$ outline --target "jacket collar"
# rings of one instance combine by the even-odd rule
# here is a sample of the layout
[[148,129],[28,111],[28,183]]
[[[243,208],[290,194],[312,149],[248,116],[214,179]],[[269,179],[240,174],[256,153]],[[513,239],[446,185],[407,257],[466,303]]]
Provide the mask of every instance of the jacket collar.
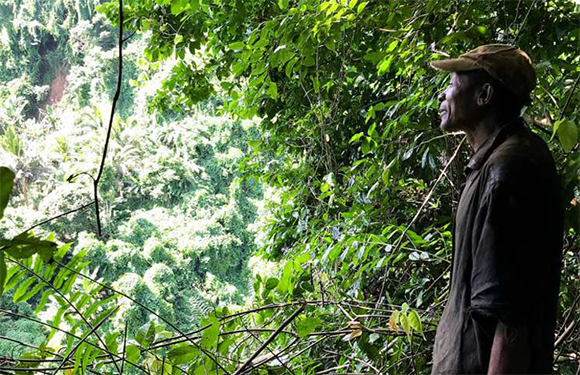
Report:
[[486,140],[473,155],[469,161],[466,168],[466,172],[470,172],[474,170],[479,170],[485,163],[495,149],[503,142],[513,129],[523,125],[521,117],[519,117],[503,125],[492,134]]

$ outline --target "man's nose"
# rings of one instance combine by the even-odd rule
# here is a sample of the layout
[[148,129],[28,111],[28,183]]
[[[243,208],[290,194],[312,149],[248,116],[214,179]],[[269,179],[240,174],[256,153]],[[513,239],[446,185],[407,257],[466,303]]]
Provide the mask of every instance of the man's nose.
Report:
[[445,100],[445,91],[442,91],[438,96],[438,100],[441,102]]

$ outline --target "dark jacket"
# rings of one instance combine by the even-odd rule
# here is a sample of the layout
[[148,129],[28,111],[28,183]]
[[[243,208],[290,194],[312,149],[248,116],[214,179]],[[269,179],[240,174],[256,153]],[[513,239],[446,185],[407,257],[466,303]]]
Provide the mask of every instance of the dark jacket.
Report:
[[499,319],[516,332],[524,326],[528,329],[532,364],[527,374],[551,374],[557,300],[562,256],[563,216],[560,184],[553,159],[544,141],[532,132],[519,119],[503,127],[486,141],[471,158],[467,168],[467,180],[462,192],[455,219],[453,263],[449,298],[437,330],[433,360],[433,374],[483,374],[487,372],[496,323]]

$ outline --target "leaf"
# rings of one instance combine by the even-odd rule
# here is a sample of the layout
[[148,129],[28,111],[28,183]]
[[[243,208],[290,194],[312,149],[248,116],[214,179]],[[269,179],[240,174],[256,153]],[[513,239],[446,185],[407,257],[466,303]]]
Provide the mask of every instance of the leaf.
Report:
[[266,93],[268,95],[273,99],[276,100],[278,99],[278,92],[276,83],[272,82],[269,83],[269,88]]
[[408,318],[406,314],[402,312],[401,312],[399,316],[399,322],[404,331],[407,335],[408,339],[410,339],[411,330]]
[[184,11],[187,4],[187,1],[185,0],[172,0],[170,10],[173,15],[177,15]]
[[34,277],[30,277],[27,279],[22,283],[21,283],[14,293],[13,297],[13,301],[16,303],[19,302],[20,298],[24,295],[30,286],[34,283],[35,279]]
[[291,78],[292,73],[294,65],[295,65],[298,60],[298,58],[296,57],[294,57],[287,63],[285,69],[285,73],[288,78]]
[[269,40],[267,39],[261,39],[253,45],[253,48],[261,48],[265,47],[269,44]]
[[416,311],[417,310],[411,310],[408,315],[408,317],[409,325],[416,331],[423,334],[423,330],[421,321],[420,317]]
[[229,44],[228,47],[233,50],[240,50],[244,49],[245,45],[243,42],[236,42]]
[[134,339],[144,348],[148,348],[151,343],[155,340],[155,325],[152,320],[150,323],[143,326],[139,329]]
[[335,50],[335,40],[331,37],[327,37],[325,41],[325,46],[330,50]]
[[347,341],[361,336],[362,334],[363,327],[361,323],[357,320],[353,320],[348,322],[348,326],[352,331],[342,339],[345,341]]
[[214,317],[213,318],[209,318],[202,320],[201,324],[203,326],[211,322],[211,326],[204,330],[202,335],[201,342],[201,346],[205,349],[211,350],[216,349],[219,334],[220,324],[219,320]]
[[279,6],[281,10],[285,10],[288,6],[289,4],[289,0],[278,0],[278,6]]
[[400,312],[397,310],[391,314],[389,321],[389,329],[396,331],[398,334],[399,329],[398,325],[399,317]]
[[13,184],[15,176],[13,172],[9,169],[5,167],[0,167],[0,218],[2,218],[6,207],[8,203],[9,199],[11,193],[13,188]]
[[362,2],[362,3],[358,5],[357,9],[357,13],[359,14],[365,9],[368,4],[368,2]]
[[304,316],[303,318],[299,320],[296,326],[296,331],[298,335],[302,338],[313,332],[322,322],[321,318],[315,317],[308,317]]
[[26,271],[18,269],[18,266],[14,266],[9,269],[8,270],[6,278],[6,282],[4,286],[4,292],[7,292],[16,286],[21,279],[21,278],[25,276]]
[[139,349],[136,345],[127,345],[125,349],[125,355],[128,361],[134,362],[134,363],[138,361],[141,355],[141,353]]
[[558,137],[563,148],[565,152],[570,152],[578,142],[578,127],[571,121],[567,119],[563,119],[556,122],[554,126],[554,130],[557,131]]
[[40,290],[46,286],[47,285],[42,282],[38,282],[33,288],[24,295],[17,300],[18,303],[27,301],[28,300],[36,295]]
[[289,261],[285,265],[279,282],[277,286],[277,292],[282,295],[286,293],[292,294],[292,287],[291,283],[290,283],[294,268],[293,262]]
[[183,364],[191,361],[197,357],[199,353],[199,349],[194,346],[190,344],[179,346],[170,350],[167,354],[168,359],[174,364]]
[[2,296],[6,279],[7,272],[5,260],[4,252],[0,250],[0,297]]
[[33,232],[32,232],[23,233],[15,237],[11,240],[1,240],[0,245],[8,247],[5,250],[9,255],[17,259],[28,258],[37,252],[44,261],[48,261],[57,248],[57,244],[51,241],[43,240],[34,236]]
[[350,138],[349,143],[352,143],[356,141],[365,135],[363,134],[365,133],[361,132],[359,133],[358,133],[354,135]]
[[277,284],[278,286],[279,281],[277,278],[271,277],[269,278],[268,278],[265,284],[265,286],[266,290],[270,290],[276,288]]

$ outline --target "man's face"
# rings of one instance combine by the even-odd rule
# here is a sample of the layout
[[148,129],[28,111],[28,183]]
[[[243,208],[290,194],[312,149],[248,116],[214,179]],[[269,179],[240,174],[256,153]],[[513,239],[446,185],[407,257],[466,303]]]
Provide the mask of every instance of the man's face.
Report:
[[476,85],[469,78],[469,73],[451,73],[451,80],[449,85],[438,97],[441,103],[440,108],[440,116],[441,120],[440,127],[443,131],[464,131],[468,128],[473,125],[473,121],[479,109],[476,103],[475,96]]

